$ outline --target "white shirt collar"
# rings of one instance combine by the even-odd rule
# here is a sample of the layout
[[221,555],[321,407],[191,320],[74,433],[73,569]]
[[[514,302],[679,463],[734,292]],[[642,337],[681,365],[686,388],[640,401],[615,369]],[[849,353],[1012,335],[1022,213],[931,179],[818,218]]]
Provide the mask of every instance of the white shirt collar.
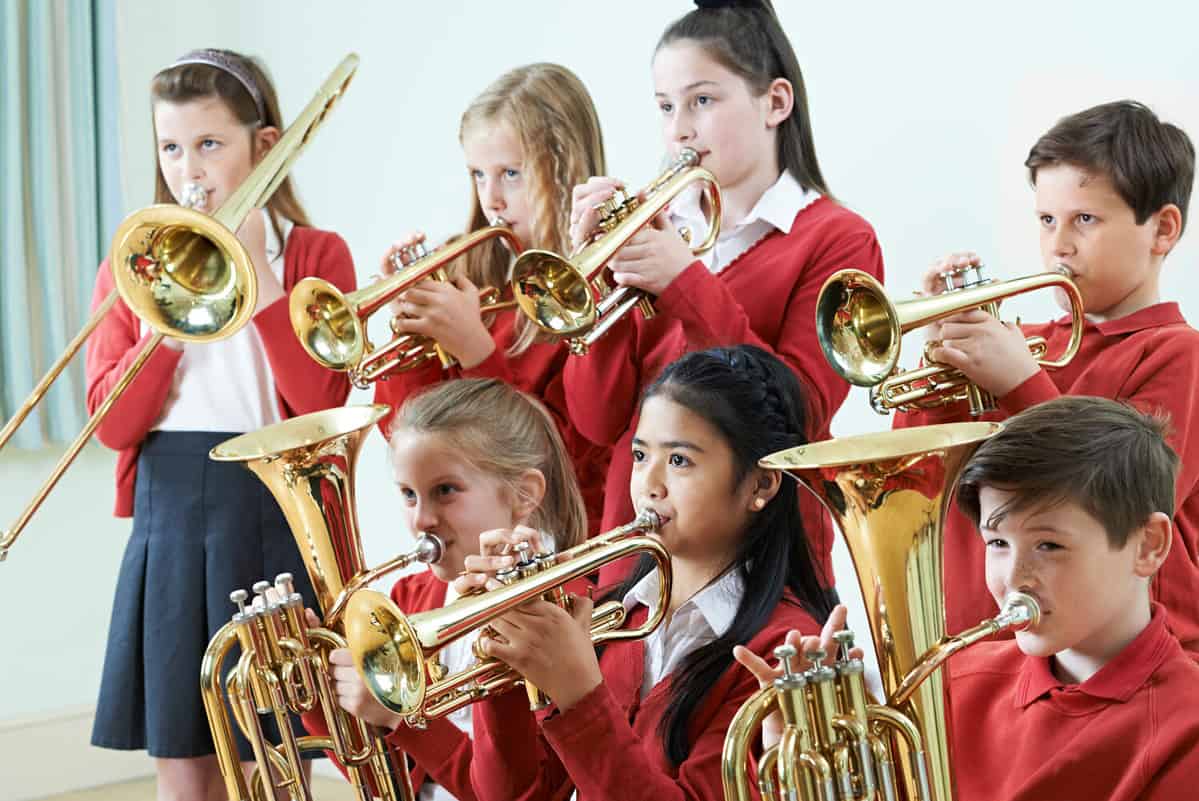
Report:
[[[803,189],[789,171],[783,170],[777,180],[761,196],[743,220],[736,225],[732,231],[722,231],[721,238],[735,234],[738,229],[758,221],[764,222],[784,233],[790,233],[799,212],[822,196],[818,191]],[[695,230],[697,226],[706,232],[706,226],[701,224],[706,219],[700,204],[701,190],[700,186],[694,186],[679,195],[670,211]],[[692,242],[700,241],[698,235],[693,235]]]
[[294,226],[293,222],[282,215],[277,215],[282,236],[282,241],[276,234],[269,215],[264,208],[258,211],[264,215],[265,233],[265,246],[268,262],[273,265],[283,254],[285,244]]
[[[737,569],[729,569],[716,580],[702,589],[681,605],[675,612],[676,617],[693,608],[700,613],[715,637],[723,636],[732,623],[744,593],[744,583]],[[624,607],[630,611],[639,604],[647,607],[651,615],[655,613],[659,591],[659,571],[655,568],[628,591],[623,600]]]

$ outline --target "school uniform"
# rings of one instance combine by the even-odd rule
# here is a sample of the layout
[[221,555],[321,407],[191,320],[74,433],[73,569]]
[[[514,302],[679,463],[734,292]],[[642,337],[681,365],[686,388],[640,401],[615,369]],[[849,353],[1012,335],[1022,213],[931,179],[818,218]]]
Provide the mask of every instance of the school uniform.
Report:
[[[260,312],[239,333],[215,343],[185,343],[181,351],[160,345],[96,432],[101,442],[118,451],[116,516],[135,518],[118,576],[92,744],[105,748],[146,749],[154,757],[194,757],[214,753],[200,694],[198,671],[209,640],[234,612],[228,592],[290,570],[308,604],[315,603],[306,572],[283,514],[265,486],[244,465],[209,461],[208,450],[225,439],[301,414],[343,404],[350,388],[345,377],[317,366],[304,352],[290,328],[285,296]],[[355,286],[350,251],[337,234],[283,223],[282,240],[267,221],[267,260],[287,291],[303,277],[319,276],[350,292]],[[87,403],[94,411],[152,333],[119,299],[92,337],[87,350]],[[98,305],[114,285],[106,262],[97,275],[93,306]],[[238,733],[244,760],[252,753]]]
[[[759,685],[751,673],[735,662],[711,685],[691,718],[691,752],[677,768],[667,760],[658,726],[670,706],[670,678],[688,654],[728,631],[745,588],[732,570],[680,606],[668,623],[643,640],[610,643],[599,658],[603,681],[568,710],[554,710],[540,721],[528,712],[523,693],[509,693],[482,701],[476,708],[472,777],[480,800],[565,799],[576,791],[578,800],[609,799],[665,801],[722,797],[721,756],[724,740],[733,716]],[[746,646],[763,657],[783,642],[789,629],[816,635],[820,627],[789,593],[777,606],[768,622]],[[624,598],[631,626],[643,624],[657,600],[656,570],[634,586]]]
[[1154,604],[1150,624],[1127,646],[1088,680],[1078,684],[1064,684],[1052,674],[1052,658],[1026,657],[1012,641],[978,644],[953,658],[950,683],[952,725],[951,742],[958,801],[1081,801],[1101,798],[1110,801],[1177,801],[1196,797],[1199,764],[1199,668],[1167,628],[1161,604]]
[[569,355],[564,344],[536,342],[519,356],[508,356],[507,351],[516,337],[517,310],[505,310],[496,313],[489,327],[496,346],[490,356],[480,364],[466,370],[457,365],[445,371],[437,360],[432,360],[415,369],[396,374],[375,384],[375,402],[391,405],[393,413],[379,422],[380,428],[387,437],[396,410],[408,397],[425,388],[446,380],[461,378],[496,378],[540,400],[554,419],[574,468],[587,511],[589,535],[598,534],[603,505],[603,489],[611,451],[609,446],[595,444],[580,434],[568,417],[563,380],[563,369]]
[[[1039,371],[998,401],[999,410],[975,419],[999,421],[1037,404],[1065,395],[1096,396],[1129,402],[1143,412],[1170,415],[1168,441],[1182,460],[1177,478],[1173,539],[1169,555],[1151,584],[1152,599],[1165,606],[1168,625],[1189,652],[1199,653],[1199,506],[1199,439],[1192,424],[1199,414],[1199,332],[1187,325],[1176,303],[1164,301],[1113,321],[1087,323],[1078,353],[1066,368]],[[948,631],[958,631],[996,613],[996,606],[985,585],[985,548],[975,526],[954,506],[946,522],[945,572]],[[964,402],[936,409],[895,415],[894,426],[900,428],[972,419]],[[1021,326],[1027,336],[1045,336],[1050,357],[1063,353],[1071,332],[1069,316],[1051,322]]]
[[[882,254],[873,230],[861,216],[817,193],[804,190],[786,170],[739,225],[723,232],[715,248],[694,261],[653,301],[658,314],[647,322],[636,311],[627,315],[592,346],[587,357],[568,360],[565,372],[567,401],[571,419],[583,435],[596,442],[615,444],[607,478],[602,528],[606,530],[629,521],[635,516],[628,490],[632,467],[631,444],[642,392],[668,364],[690,351],[747,343],[779,356],[797,375],[805,389],[809,441],[828,439],[831,418],[848,394],[848,384],[833,371],[822,355],[814,327],[817,295],[827,277],[839,269],[854,267],[883,280]],[[800,504],[813,557],[829,586],[833,584],[831,561],[833,526],[815,498],[801,490]],[[700,242],[707,232],[696,194],[682,196],[672,211],[672,224],[692,229],[691,241]],[[631,568],[627,560],[604,571],[602,584],[614,583]]]
[[[408,754],[412,783],[422,801],[472,801],[476,798],[470,782],[472,706],[466,706],[443,718],[429,721],[426,729],[414,729],[402,723],[384,737],[389,746]],[[393,585],[390,597],[406,615],[443,607],[454,600],[451,588],[428,570],[403,577]],[[451,674],[465,669],[474,662],[472,647],[478,632],[460,639],[439,652],[438,658]],[[302,716],[303,725],[310,733],[323,736],[329,733],[322,713],[318,710]],[[335,763],[344,774],[344,769],[339,763]]]

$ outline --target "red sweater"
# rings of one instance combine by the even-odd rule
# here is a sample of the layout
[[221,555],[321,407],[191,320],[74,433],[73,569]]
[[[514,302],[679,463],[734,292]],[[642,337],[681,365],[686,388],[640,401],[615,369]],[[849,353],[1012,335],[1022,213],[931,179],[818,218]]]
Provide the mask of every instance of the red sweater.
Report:
[[[774,353],[794,370],[806,390],[809,440],[827,439],[830,420],[848,394],[848,384],[829,367],[818,345],[814,324],[817,295],[827,277],[839,269],[854,267],[883,280],[882,254],[873,230],[859,215],[823,197],[799,212],[789,233],[774,230],[717,274],[713,274],[697,259],[654,301],[658,314],[647,322],[636,313],[627,315],[593,346],[587,358],[569,360],[566,367],[567,397],[571,418],[584,435],[596,442],[615,444],[607,480],[602,529],[606,530],[630,521],[634,514],[628,488],[632,468],[631,445],[641,393],[667,365],[689,351],[748,343]],[[801,490],[801,505],[815,563],[822,568],[830,586],[834,583],[831,566],[832,528],[827,515],[811,494]],[[614,583],[619,573],[605,572],[601,584]]]
[[[132,516],[137,459],[141,442],[157,421],[172,384],[172,378],[182,352],[159,345],[95,433],[104,445],[118,451],[116,517]],[[343,405],[350,389],[346,376],[323,369],[308,356],[291,329],[286,296],[257,313],[253,319],[272,369],[280,413],[285,418]],[[101,404],[152,333],[141,336],[138,319],[120,298],[88,341],[86,359],[87,405],[90,414]],[[314,275],[330,281],[344,292],[355,289],[354,265],[347,245],[337,234],[296,225],[288,236],[284,256],[284,288],[286,293],[301,279]],[[113,277],[106,259],[100,266],[93,295],[93,309],[114,289]]]
[[[389,745],[407,754],[415,765],[411,774],[414,788],[420,788],[427,776],[446,789],[460,801],[473,801],[476,797],[470,782],[472,745],[470,736],[447,719],[430,720],[427,729],[417,730],[402,724],[385,737]],[[402,577],[394,584],[390,596],[400,609],[409,614],[443,607],[447,586],[430,571],[426,571]],[[322,713],[318,710],[301,716],[304,726],[312,734],[323,736],[329,734]],[[511,693],[524,699],[524,693]],[[345,772],[343,767],[335,761],[339,769]]]
[[[677,799],[716,799],[722,797],[721,756],[725,735],[735,713],[759,686],[751,673],[734,662],[708,690],[692,719],[691,753],[678,768],[667,761],[657,727],[669,705],[669,680],[660,681],[643,700],[640,696],[644,666],[644,647],[640,641],[613,643],[606,647],[599,663],[605,680],[569,710],[550,714],[539,723],[529,711],[524,693],[510,692],[477,704],[474,719],[474,785],[480,799],[532,801],[536,799],[564,799],[577,787],[579,801],[590,799],[673,801]],[[791,629],[814,635],[821,627],[789,596],[777,606],[770,620],[746,646],[760,655],[769,655]],[[645,606],[635,609],[628,625],[640,625],[648,615]]]
[[[418,368],[400,373],[376,383],[375,402],[389,404],[394,412],[406,398],[423,388],[454,378],[489,377],[500,379],[541,401],[553,417],[572,461],[587,509],[590,535],[598,533],[603,501],[603,487],[611,452],[609,445],[598,445],[583,437],[568,418],[562,370],[568,355],[564,344],[558,343],[536,343],[517,357],[507,357],[506,352],[515,337],[516,310],[506,310],[497,313],[490,327],[496,346],[490,357],[476,367],[465,370],[456,366],[447,371],[442,369],[438,361],[432,360]],[[379,422],[381,430],[388,435],[392,415]]]
[[951,742],[959,801],[1029,801],[1099,799],[1110,801],[1179,801],[1196,797],[1199,767],[1199,669],[1167,629],[1160,605],[1145,630],[1097,673],[1079,685],[1064,685],[1052,674],[1050,659],[1026,657],[1013,642],[982,643],[953,658],[951,673]]
[[[1062,370],[1040,371],[999,401],[1000,410],[978,419],[1001,420],[1041,402],[1065,395],[1097,396],[1128,401],[1144,412],[1169,414],[1171,421],[1170,443],[1181,459],[1176,488],[1174,535],[1169,556],[1152,583],[1153,599],[1165,606],[1169,626],[1188,651],[1199,652],[1199,444],[1191,425],[1199,414],[1199,333],[1185,322],[1176,303],[1160,303],[1117,320],[1087,324],[1078,355]],[[975,527],[955,506],[950,512],[946,526],[945,576],[948,630],[953,633],[996,613],[996,606],[985,586],[985,549]],[[908,427],[970,419],[964,403],[931,411],[896,415],[894,427]],[[1070,335],[1069,317],[1046,323],[1022,326],[1026,334],[1045,336],[1051,357],[1061,353]]]

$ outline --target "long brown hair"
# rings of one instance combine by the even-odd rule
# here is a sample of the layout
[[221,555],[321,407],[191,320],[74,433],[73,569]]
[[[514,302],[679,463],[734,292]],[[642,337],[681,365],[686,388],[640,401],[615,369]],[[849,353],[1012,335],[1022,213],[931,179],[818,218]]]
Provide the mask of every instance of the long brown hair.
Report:
[[[536,63],[516,68],[504,74],[473,100],[462,115],[459,136],[461,142],[473,127],[509,124],[520,141],[531,199],[533,241],[521,244],[560,253],[570,253],[569,220],[572,187],[606,171],[602,134],[595,106],[585,86],[573,72],[555,63]],[[458,269],[477,286],[503,288],[508,284],[511,257],[507,250],[497,242],[472,250]],[[537,339],[538,329],[522,315],[517,316],[515,339],[507,355],[520,355]],[[467,232],[490,225],[472,186]]]
[[[262,96],[265,117],[261,116],[254,99],[243,84],[230,73],[209,64],[187,63],[166,68],[155,75],[151,84],[151,103],[161,102],[182,103],[202,98],[219,97],[239,122],[251,128],[274,127],[282,133],[284,129],[275,89],[263,66],[256,60],[228,50],[215,51],[239,64],[250,77]],[[278,215],[299,226],[311,226],[310,221],[298,198],[290,176],[282,181],[267,203],[266,208],[277,237],[283,241]],[[155,146],[155,203],[175,203],[162,172]]]
[[546,480],[545,497],[530,517],[528,525],[552,535],[559,551],[582,542],[587,535],[587,514],[571,461],[552,417],[542,404],[532,397],[497,379],[459,379],[440,383],[406,399],[391,425],[389,439],[393,446],[407,432],[438,435],[471,465],[505,483],[514,493],[519,494],[518,481],[527,470],[538,470]]

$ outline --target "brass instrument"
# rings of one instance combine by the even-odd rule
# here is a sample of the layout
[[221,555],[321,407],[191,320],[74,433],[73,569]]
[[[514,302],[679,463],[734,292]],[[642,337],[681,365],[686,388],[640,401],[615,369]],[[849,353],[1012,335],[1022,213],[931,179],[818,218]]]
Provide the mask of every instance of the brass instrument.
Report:
[[[195,209],[172,204],[156,204],[134,212],[121,223],[113,237],[109,260],[116,285],[0,433],[1,449],[119,298],[156,334],[151,337],[69,447],[12,527],[0,535],[0,562],[27,523],[165,336],[190,342],[213,342],[233,335],[251,319],[257,302],[256,272],[250,256],[235,234],[250,211],[265,204],[290,170],[291,165],[347,87],[357,68],[358,56],[348,55],[325,81],[314,98],[232,195],[210,216]],[[186,194],[193,204],[198,196],[193,189]]]
[[699,165],[699,155],[692,148],[683,148],[674,162],[637,196],[612,198],[600,205],[601,215],[597,235],[567,259],[548,251],[529,249],[514,263],[511,284],[513,295],[524,314],[546,332],[567,339],[572,353],[580,356],[621,317],[636,306],[647,319],[655,314],[652,304],[644,291],[625,287],[612,288],[603,274],[607,264],[622,246],[672,202],[679,193],[694,183],[703,184],[709,208],[708,236],[692,252],[697,256],[713,247],[720,231],[721,199],[719,187],[713,174]]
[[[639,552],[654,557],[661,577],[657,611],[638,629],[622,629],[626,613],[621,601],[610,601],[593,609],[591,636],[593,644],[645,637],[662,621],[669,604],[672,573],[668,554],[658,539],[647,535],[660,525],[656,513],[644,509],[635,520],[563,552],[524,559],[510,583],[490,591],[464,596],[443,608],[405,616],[385,594],[365,589],[350,596],[345,617],[349,646],[361,676],[379,702],[417,727],[523,681],[517,672],[495,658],[481,657],[470,668],[447,676],[430,675],[430,663],[440,650],[528,601],[540,597],[563,604],[566,583],[593,572],[605,564]],[[526,687],[533,707],[546,702],[537,688]]]
[[1001,427],[993,423],[955,423],[851,437],[797,447],[763,458],[759,466],[787,472],[815,494],[836,519],[852,555],[880,667],[886,703],[868,703],[860,660],[848,658],[853,636],[847,632],[837,633],[840,654],[835,666],[823,666],[824,652],[807,654],[816,666],[801,674],[793,669],[794,648],[776,650],[785,667],[782,677],[747,700],[730,725],[723,752],[723,779],[725,799],[750,799],[747,759],[761,723],[777,708],[785,721],[783,739],[757,763],[763,797],[827,801],[838,799],[918,799],[922,801],[952,801],[954,795],[948,736],[948,700],[939,668],[952,654],[1002,629],[1036,626],[1041,610],[1033,597],[1014,592],[998,616],[953,637],[945,638],[944,593],[942,574],[943,528],[950,497],[963,466],[980,443]]
[[[354,473],[364,436],[390,409],[384,405],[343,407],[307,414],[229,440],[214,447],[209,457],[217,461],[241,461],[266,485],[282,509],[298,545],[323,618],[324,628],[307,627],[301,597],[292,592],[287,574],[275,582],[281,601],[268,601],[266,581],[253,587],[264,602],[246,609],[244,589],[230,595],[240,610],[210,641],[201,669],[201,689],[229,801],[249,800],[251,788],[245,783],[221,688],[221,668],[232,648],[240,642],[242,654],[226,681],[226,689],[237,723],[254,748],[259,776],[267,782],[272,764],[293,798],[312,799],[304,778],[300,754],[309,750],[332,750],[347,769],[362,801],[371,799],[371,785],[388,801],[413,798],[405,760],[393,760],[381,734],[341,710],[329,680],[328,651],[345,646],[347,600],[375,580],[415,562],[436,562],[444,549],[434,535],[421,535],[414,550],[393,558],[373,569],[366,569],[356,513]],[[321,705],[331,737],[294,737],[287,719],[288,711],[299,714]],[[283,741],[276,747],[266,742],[254,711],[275,715]],[[399,780],[391,780],[391,766]]]
[[[1085,324],[1082,296],[1071,279],[1061,272],[1046,272],[1003,281],[982,278],[981,266],[942,272],[947,288],[939,295],[895,302],[890,300],[881,284],[869,274],[853,269],[842,270],[828,277],[817,300],[816,331],[826,359],[837,373],[856,386],[871,387],[871,404],[882,415],[894,409],[907,410],[933,407],[968,399],[972,416],[996,409],[994,397],[975,385],[959,370],[936,363],[903,373],[897,369],[901,337],[910,331],[946,317],[978,307],[996,316],[1001,299],[1048,287],[1059,287],[1070,300],[1073,331],[1066,349],[1057,359],[1045,359],[1045,339],[1033,336],[1027,340],[1032,355],[1045,369],[1056,369],[1067,365],[1079,349]],[[963,287],[956,286],[955,278],[964,278]]]
[[[394,337],[377,349],[369,340],[365,324],[372,314],[424,279],[449,280],[444,267],[464,253],[485,242],[499,238],[517,255],[522,251],[521,243],[507,226],[497,224],[464,235],[428,253],[421,241],[403,248],[392,257],[397,273],[351,293],[343,293],[328,281],[313,277],[304,279],[292,289],[289,305],[292,326],[302,346],[315,361],[331,370],[348,372],[355,387],[364,388],[392,373],[416,368],[434,357],[447,369],[456,362],[439,344],[426,337],[400,333],[395,329],[400,318],[392,316],[391,326]],[[490,288],[481,293],[481,314],[487,315],[515,305],[513,301],[499,301],[497,289]]]

